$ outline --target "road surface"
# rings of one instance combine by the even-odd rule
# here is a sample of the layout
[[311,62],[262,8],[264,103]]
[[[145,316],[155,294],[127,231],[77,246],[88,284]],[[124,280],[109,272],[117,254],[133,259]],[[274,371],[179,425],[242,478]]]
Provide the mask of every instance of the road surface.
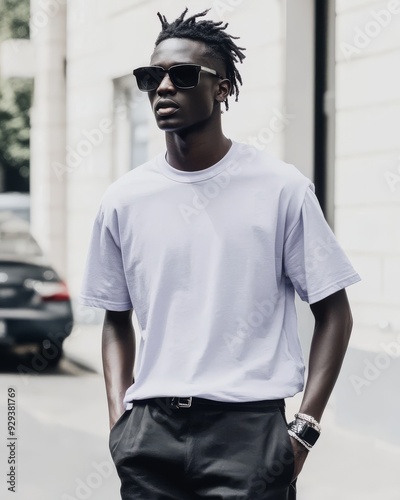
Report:
[[[101,373],[99,329],[91,327],[74,332],[66,346],[66,357],[56,371],[33,366],[33,357],[0,357],[0,498],[24,500],[119,500],[119,483],[108,450],[108,423],[103,379]],[[310,454],[298,483],[298,500],[400,500],[400,449],[383,442],[374,437],[350,432],[336,424],[333,409],[335,402],[333,397],[323,419],[323,432],[319,441]],[[7,440],[7,404],[9,387],[15,389],[17,414],[15,450],[7,446],[12,440]],[[8,492],[7,475],[11,466],[6,462],[15,451],[16,456],[16,493]],[[300,396],[288,401],[287,414],[290,420],[298,408]],[[381,425],[385,424],[383,408]]]

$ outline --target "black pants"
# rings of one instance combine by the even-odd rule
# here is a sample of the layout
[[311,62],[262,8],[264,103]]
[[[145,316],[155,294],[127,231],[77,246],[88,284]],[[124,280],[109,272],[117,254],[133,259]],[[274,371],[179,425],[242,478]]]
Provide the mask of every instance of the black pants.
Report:
[[191,408],[171,408],[169,398],[136,401],[132,410],[127,410],[112,428],[110,435],[110,449],[121,483],[121,500],[246,500],[296,500],[295,484],[291,483],[294,468],[293,451],[287,431],[282,400],[265,405],[234,403],[234,410],[229,405],[203,404],[208,400],[195,400]]

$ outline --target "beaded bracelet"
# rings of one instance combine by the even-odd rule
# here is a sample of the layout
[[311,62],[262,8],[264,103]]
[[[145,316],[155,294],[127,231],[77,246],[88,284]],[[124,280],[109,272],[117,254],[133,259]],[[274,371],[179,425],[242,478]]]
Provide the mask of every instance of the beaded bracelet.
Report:
[[309,446],[306,442],[302,440],[299,436],[289,429],[288,432],[288,434],[299,442],[309,451],[312,449],[312,446]]
[[311,416],[303,413],[296,413],[295,416],[296,419],[300,419],[301,420],[306,421],[311,424],[314,428],[320,432],[321,432],[321,426],[319,422]]

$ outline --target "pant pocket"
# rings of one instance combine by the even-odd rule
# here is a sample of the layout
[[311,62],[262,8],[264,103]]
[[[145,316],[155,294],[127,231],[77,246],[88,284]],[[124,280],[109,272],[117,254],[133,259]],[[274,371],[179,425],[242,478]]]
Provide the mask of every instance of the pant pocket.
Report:
[[[249,483],[249,494],[245,497],[254,500],[276,499],[277,500],[288,500],[289,488],[293,478],[294,470],[294,454],[287,428],[284,414],[277,407],[273,413],[260,415],[258,432],[260,444],[259,455],[262,461],[257,463],[253,474],[250,475]],[[256,452],[256,446],[254,446],[254,452]]]
[[110,430],[110,435],[118,425],[125,417],[127,413],[131,412],[131,410],[125,410],[122,414],[117,420],[114,424],[112,428]]
[[120,439],[120,434],[121,434],[120,430],[121,426],[123,429],[123,423],[126,422],[130,415],[132,411],[132,409],[128,410],[125,410],[124,412],[118,419],[110,430],[109,435],[109,448],[112,455],[114,453],[113,452],[117,446]]
[[294,474],[294,466],[295,468],[294,459],[295,459],[294,454],[293,448],[290,437],[287,430],[287,423],[285,415],[284,409],[280,409],[277,416],[279,421],[278,425],[277,425],[281,432],[282,440],[282,445],[278,455],[278,459],[282,464],[285,468],[285,476],[287,479],[287,484],[292,483]]
[[139,433],[143,432],[143,419],[146,414],[147,405],[143,404],[135,404],[132,409],[126,411],[110,431],[110,435],[109,444],[111,455],[116,466],[135,454],[136,444],[136,438]]

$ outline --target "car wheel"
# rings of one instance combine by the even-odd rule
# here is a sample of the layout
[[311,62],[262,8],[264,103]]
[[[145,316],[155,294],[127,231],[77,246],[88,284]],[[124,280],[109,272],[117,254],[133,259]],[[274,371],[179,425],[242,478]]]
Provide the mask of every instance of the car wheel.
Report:
[[63,349],[62,344],[57,344],[57,345],[48,339],[45,339],[39,347],[39,352],[42,357],[47,361],[47,366],[51,368],[56,367],[59,363],[62,358],[63,354]]

